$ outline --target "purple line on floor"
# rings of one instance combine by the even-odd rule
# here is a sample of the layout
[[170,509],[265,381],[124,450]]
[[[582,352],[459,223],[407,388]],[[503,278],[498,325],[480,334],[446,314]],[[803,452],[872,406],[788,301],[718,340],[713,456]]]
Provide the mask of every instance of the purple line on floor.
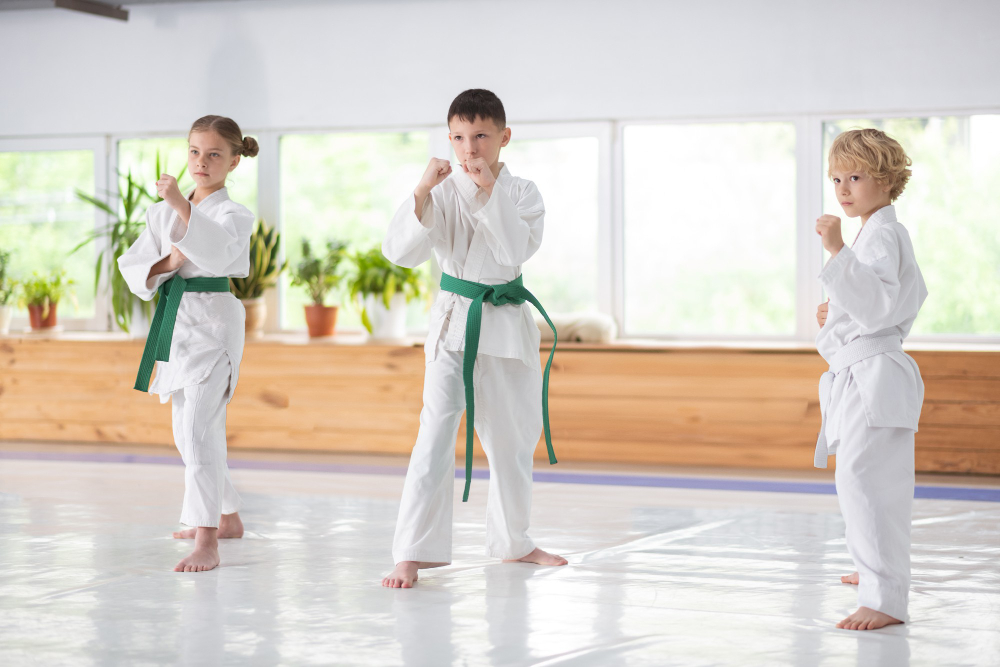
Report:
[[[663,476],[542,471],[533,473],[535,482],[554,483],[734,491],[836,495],[834,483],[728,478]],[[228,463],[231,469],[245,469],[385,475],[399,476],[405,475],[406,467],[356,464],[312,463],[238,459],[230,459]],[[0,459],[181,465],[180,457],[133,454],[53,452],[0,452]],[[1000,488],[932,486],[920,485],[915,488],[915,498],[1000,502]],[[489,479],[489,470],[475,469],[472,478],[480,480]],[[456,468],[455,476],[464,480],[464,469]]]

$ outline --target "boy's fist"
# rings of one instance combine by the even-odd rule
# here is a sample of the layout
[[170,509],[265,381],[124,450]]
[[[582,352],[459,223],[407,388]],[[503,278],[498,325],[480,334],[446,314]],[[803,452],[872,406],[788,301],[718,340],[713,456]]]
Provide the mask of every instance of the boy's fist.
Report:
[[844,245],[841,230],[841,221],[839,217],[828,215],[824,215],[817,219],[816,229],[817,233],[821,236],[823,245],[826,250],[835,256]]
[[435,187],[445,180],[452,171],[450,161],[443,159],[431,158],[427,168],[417,187],[416,192],[425,196]]
[[462,164],[463,168],[476,185],[488,191],[490,191],[496,180],[485,158],[473,158]]
[[176,178],[168,174],[161,174],[160,178],[156,183],[156,188],[158,195],[170,205],[174,210],[179,210],[179,207],[187,205],[186,199],[181,192],[177,184]]
[[817,311],[817,321],[821,329],[824,326],[828,316],[829,304],[829,298],[828,301],[824,303],[819,305]]

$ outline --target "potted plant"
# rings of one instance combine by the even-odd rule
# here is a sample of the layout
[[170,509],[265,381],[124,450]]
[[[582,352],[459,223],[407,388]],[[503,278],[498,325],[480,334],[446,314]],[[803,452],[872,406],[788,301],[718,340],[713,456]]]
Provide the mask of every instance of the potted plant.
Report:
[[51,329],[57,326],[57,307],[62,298],[68,295],[75,302],[75,296],[72,290],[73,280],[67,279],[65,269],[46,276],[41,276],[36,272],[33,277],[20,283],[20,304],[28,308],[31,330]]
[[280,242],[280,235],[276,230],[270,228],[262,218],[257,224],[251,236],[249,253],[250,263],[248,275],[244,278],[230,278],[231,291],[243,304],[246,310],[246,322],[245,329],[248,336],[258,338],[262,336],[266,314],[266,305],[263,297],[264,291],[276,285],[280,274],[287,266],[287,261],[279,266],[278,261]]
[[0,336],[8,334],[14,310],[12,303],[14,292],[16,287],[16,283],[8,274],[8,269],[10,258],[10,253],[0,250]]
[[374,341],[398,341],[404,339],[406,334],[406,305],[415,299],[429,294],[427,277],[422,271],[398,266],[386,259],[379,246],[368,251],[355,253],[352,258],[355,268],[349,284],[351,300],[360,307],[362,323]]
[[328,294],[338,286],[343,277],[336,271],[345,257],[345,244],[335,241],[327,241],[326,252],[323,256],[314,255],[308,240],[302,239],[302,257],[292,272],[292,286],[305,286],[313,303],[305,306],[305,316],[310,338],[333,336],[338,310],[337,306],[326,306],[325,301]]
[[[91,233],[73,249],[71,253],[98,239],[106,239],[104,247],[98,255],[95,270],[94,291],[96,296],[102,276],[107,276],[111,291],[112,311],[115,323],[125,332],[130,332],[133,317],[141,314],[147,324],[151,319],[152,308],[156,301],[146,302],[133,295],[117,267],[117,260],[134,243],[145,227],[144,211],[148,206],[163,200],[155,192],[151,193],[129,172],[120,173],[119,204],[113,207],[101,199],[78,190],[76,194],[79,199],[92,205],[107,214],[111,222],[103,228]],[[168,168],[156,152],[156,179]],[[186,170],[186,164],[178,175],[178,182],[182,179]]]

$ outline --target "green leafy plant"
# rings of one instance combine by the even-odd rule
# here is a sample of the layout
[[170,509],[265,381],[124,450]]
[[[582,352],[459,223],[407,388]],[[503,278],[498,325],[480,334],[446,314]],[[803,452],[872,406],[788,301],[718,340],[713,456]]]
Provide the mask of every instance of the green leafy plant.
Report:
[[66,278],[66,270],[61,270],[47,276],[43,276],[35,272],[31,278],[20,282],[20,292],[19,305],[23,308],[27,306],[42,306],[42,319],[48,317],[51,306],[59,303],[64,296],[69,296],[76,306],[75,294],[72,289],[75,281]]
[[12,299],[17,286],[17,282],[7,274],[10,258],[10,253],[0,250],[0,306],[7,305]]
[[252,299],[261,297],[265,290],[276,285],[280,274],[287,266],[287,261],[279,266],[278,259],[280,244],[280,234],[262,219],[258,221],[250,240],[250,264],[248,276],[244,278],[230,278],[231,291],[238,299]]
[[339,266],[346,256],[346,245],[338,241],[328,241],[326,245],[326,252],[323,256],[313,255],[311,245],[307,239],[302,240],[302,258],[292,271],[292,286],[305,286],[314,305],[323,305],[328,293],[336,288],[344,277],[337,273]]
[[[118,205],[114,207],[96,195],[92,196],[80,190],[76,194],[79,199],[94,206],[108,215],[111,220],[110,224],[91,233],[72,250],[71,254],[90,243],[102,238],[108,241],[98,256],[94,274],[94,292],[96,296],[103,275],[108,274],[111,291],[112,310],[115,322],[122,330],[129,332],[134,306],[139,305],[146,318],[150,319],[154,302],[146,302],[133,295],[118,268],[117,261],[139,237],[146,225],[142,213],[148,206],[163,200],[155,193],[151,193],[134,178],[130,169],[127,173],[119,173],[120,180]],[[168,169],[157,151],[156,160],[156,179]],[[186,165],[177,176],[178,182],[182,179],[186,171]],[[105,199],[110,199],[110,192],[105,192]]]
[[390,308],[393,297],[398,293],[404,294],[408,303],[415,299],[429,295],[428,280],[425,274],[420,270],[401,267],[389,261],[382,253],[380,247],[377,246],[368,251],[354,253],[351,257],[354,267],[354,271],[349,280],[349,289],[352,302],[360,304],[362,322],[368,332],[372,333],[373,329],[365,302],[368,295],[380,297],[386,308]]

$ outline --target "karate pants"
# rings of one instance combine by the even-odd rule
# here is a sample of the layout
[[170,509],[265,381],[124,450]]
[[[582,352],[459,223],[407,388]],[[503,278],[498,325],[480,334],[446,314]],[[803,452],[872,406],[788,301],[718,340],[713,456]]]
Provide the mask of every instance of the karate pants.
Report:
[[226,422],[226,411],[230,388],[230,362],[224,354],[204,382],[175,391],[171,396],[174,439],[185,466],[185,492],[180,522],[191,527],[219,527],[220,515],[236,513],[241,505],[241,500],[232,483],[227,463]]
[[[533,454],[542,432],[541,392],[542,380],[540,363],[530,368],[518,360],[479,354],[476,360],[474,374],[475,406],[475,427],[489,462],[490,474],[487,503],[486,556],[517,560],[536,548],[528,535],[531,505]],[[407,471],[393,545],[394,562],[411,561],[450,563],[452,559],[452,531],[455,473],[456,438],[465,406],[462,353],[438,349],[436,358],[426,366],[420,426]],[[482,484],[473,481],[471,494],[483,493]]]
[[847,547],[860,577],[858,604],[882,612],[902,621],[908,621],[908,597],[910,581],[910,531],[915,479],[914,431],[906,428],[872,427],[867,424],[864,407],[857,382],[852,378],[844,393],[839,440],[836,450],[836,486],[839,502],[846,526]]

